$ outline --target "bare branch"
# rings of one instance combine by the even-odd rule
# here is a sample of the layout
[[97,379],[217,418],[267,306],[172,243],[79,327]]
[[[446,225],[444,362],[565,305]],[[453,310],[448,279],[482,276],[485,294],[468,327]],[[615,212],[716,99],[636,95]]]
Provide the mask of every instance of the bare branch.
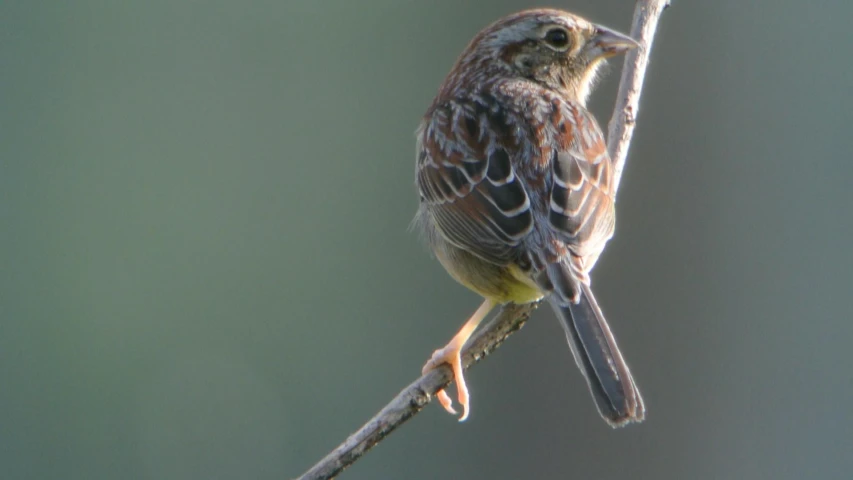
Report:
[[[357,460],[384,438],[423,408],[437,391],[447,386],[452,379],[451,369],[445,365],[427,373],[405,388],[378,413],[339,446],[297,480],[325,480],[332,479]],[[615,189],[619,184],[637,117],[640,94],[656,27],[663,10],[669,5],[670,0],[638,0],[635,11],[631,36],[640,42],[641,47],[626,56],[615,109],[608,128],[608,147],[615,169]],[[464,349],[462,355],[463,363],[466,370],[497,348],[513,333],[522,327],[539,303],[522,305],[506,305],[492,321],[474,334]]]
[[[452,371],[446,364],[425,374],[404,389],[377,414],[339,446],[298,479],[301,480],[324,480],[333,478],[363,455],[385,437],[428,404],[435,393],[449,384],[452,379]],[[538,303],[521,305],[507,304],[492,321],[473,335],[463,350],[462,355],[463,366],[466,370],[500,346],[505,339],[523,326]]]
[[628,53],[625,59],[615,107],[608,128],[608,148],[614,167],[614,191],[617,191],[625,165],[630,144],[639,110],[639,101],[653,41],[659,19],[662,13],[670,5],[670,0],[639,0],[636,6],[630,35],[640,43],[640,47]]

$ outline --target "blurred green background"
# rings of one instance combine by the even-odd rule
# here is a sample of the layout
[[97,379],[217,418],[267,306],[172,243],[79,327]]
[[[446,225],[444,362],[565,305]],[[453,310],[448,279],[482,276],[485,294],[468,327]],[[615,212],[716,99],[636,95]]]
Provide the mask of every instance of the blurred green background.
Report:
[[[503,15],[540,4],[527,1],[443,1],[51,2],[5,0],[0,9],[0,479],[278,479],[296,477],[335,446],[417,375],[431,352],[446,342],[481,300],[451,280],[407,226],[417,207],[413,183],[414,129],[456,56],[477,30]],[[852,275],[853,75],[850,1],[677,1],[665,14],[656,42],[635,139],[620,193],[618,232],[595,270],[596,291],[647,400],[648,422],[613,432],[600,420],[553,314],[545,307],[495,355],[470,373],[473,416],[462,426],[433,404],[341,478],[798,479],[848,479],[853,466]],[[632,0],[577,0],[556,4],[623,31],[631,25]],[[603,123],[609,116],[621,62],[615,62],[591,105]]]

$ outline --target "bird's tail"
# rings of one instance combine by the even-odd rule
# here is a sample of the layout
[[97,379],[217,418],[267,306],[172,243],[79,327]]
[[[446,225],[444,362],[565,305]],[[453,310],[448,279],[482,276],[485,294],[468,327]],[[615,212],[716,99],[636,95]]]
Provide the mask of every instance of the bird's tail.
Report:
[[563,324],[576,363],[584,375],[601,416],[613,427],[622,426],[629,423],[643,421],[645,414],[644,403],[628,367],[621,354],[611,331],[588,285],[579,283],[579,298],[577,303],[564,299],[556,292],[550,298],[551,304]]

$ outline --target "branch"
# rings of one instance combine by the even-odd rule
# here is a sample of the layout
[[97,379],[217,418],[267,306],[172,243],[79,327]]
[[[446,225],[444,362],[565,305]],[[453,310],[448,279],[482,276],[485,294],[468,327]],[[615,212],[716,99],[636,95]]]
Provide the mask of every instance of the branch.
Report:
[[670,4],[670,0],[639,0],[636,5],[630,36],[639,41],[640,47],[626,54],[615,107],[608,128],[608,148],[614,168],[614,193],[618,189],[639,111],[639,101],[645,74],[649,61],[651,49],[659,18],[663,12]]
[[[447,386],[453,378],[451,369],[445,364],[422,376],[404,389],[378,413],[356,432],[297,480],[324,480],[331,479],[357,460],[380,441],[423,408],[437,391]],[[538,302],[521,305],[509,304],[503,307],[499,314],[488,324],[473,335],[462,351],[462,362],[466,370],[496,349],[510,335],[521,328],[534,310],[538,307]]]
[[[452,372],[446,364],[425,374],[405,388],[378,413],[334,450],[304,474],[297,480],[328,480],[334,478],[397,428],[420,411],[437,391],[447,386],[452,379]],[[618,187],[636,121],[640,94],[654,34],[660,15],[669,4],[669,0],[638,0],[634,15],[631,36],[640,42],[641,47],[627,55],[624,65],[615,109],[609,125],[608,148],[615,168],[614,189]],[[536,302],[523,305],[505,305],[497,316],[473,335],[462,351],[462,361],[466,370],[499,347],[510,335],[521,328],[540,303]]]

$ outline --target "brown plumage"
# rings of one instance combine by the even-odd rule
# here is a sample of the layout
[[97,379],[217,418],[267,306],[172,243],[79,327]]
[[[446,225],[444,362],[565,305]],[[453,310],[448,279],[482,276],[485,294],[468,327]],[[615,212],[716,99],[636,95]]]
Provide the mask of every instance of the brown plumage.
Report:
[[[468,413],[468,397],[458,352],[492,306],[508,302],[527,303],[547,295],[564,325],[575,360],[585,376],[602,417],[614,426],[644,419],[644,404],[591,290],[589,274],[614,229],[615,216],[612,167],[601,128],[584,106],[602,59],[637,46],[632,39],[559,10],[531,10],[505,17],[477,34],[458,59],[426,113],[417,134],[416,181],[421,201],[416,219],[438,259],[456,280],[486,298],[483,304],[447,346],[436,352],[423,370],[448,362],[453,368],[465,419]],[[442,390],[438,399],[452,413],[451,399]]]

